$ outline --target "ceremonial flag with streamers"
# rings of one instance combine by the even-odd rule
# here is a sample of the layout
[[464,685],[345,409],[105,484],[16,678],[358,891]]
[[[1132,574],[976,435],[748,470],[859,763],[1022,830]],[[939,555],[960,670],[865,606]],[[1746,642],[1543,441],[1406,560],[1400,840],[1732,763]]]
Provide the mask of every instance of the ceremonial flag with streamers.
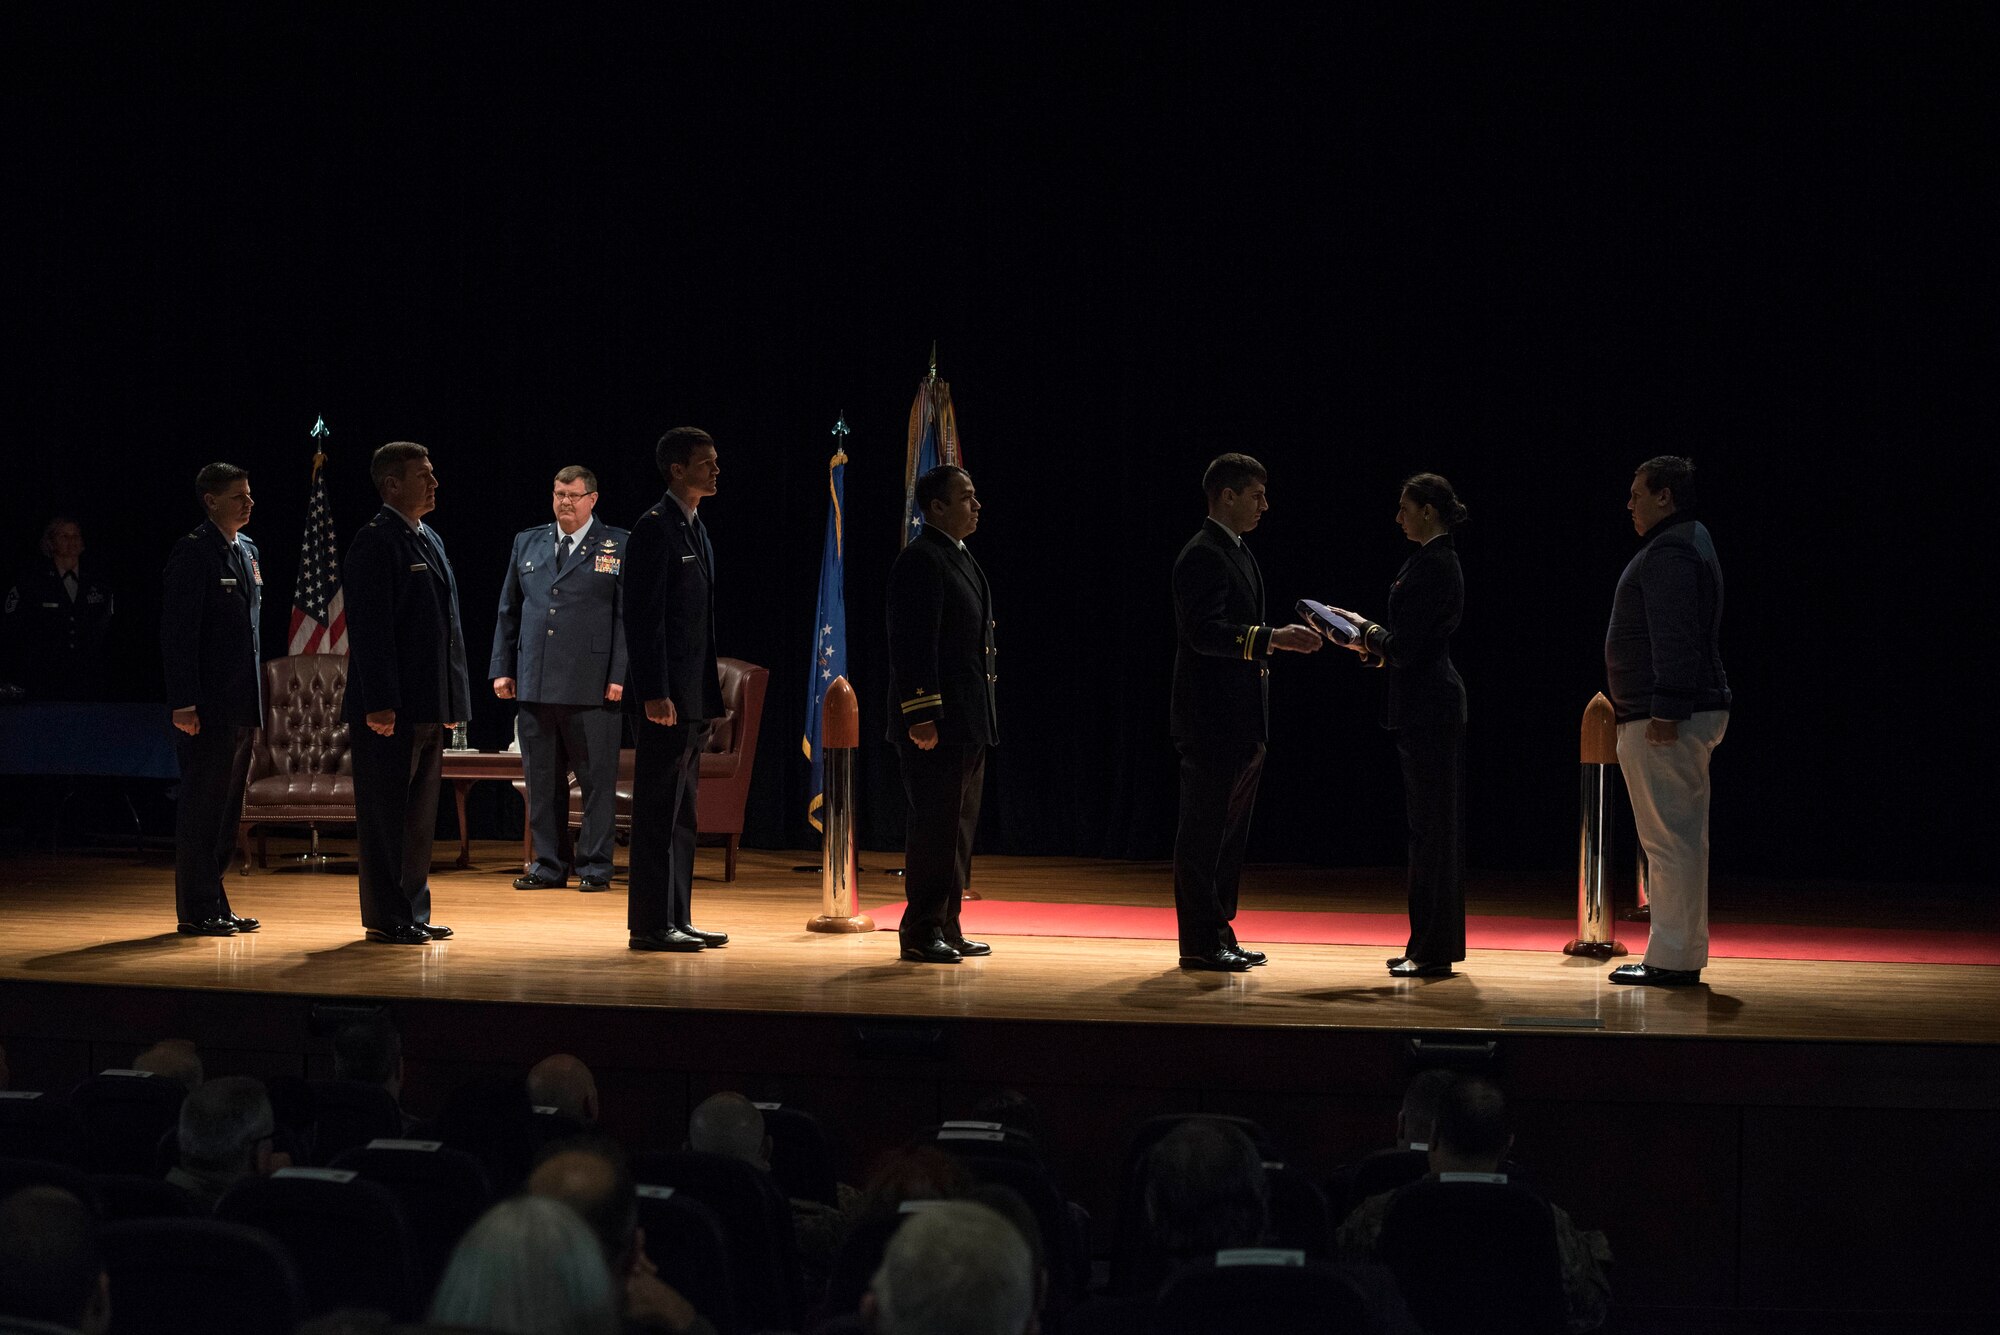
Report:
[[325,442],[330,441],[331,432],[320,417],[311,433],[320,448],[315,452],[309,506],[301,552],[301,562],[290,619],[288,650],[290,654],[314,653],[345,654],[349,651],[333,522],[323,474]]
[[918,479],[934,468],[946,464],[963,466],[949,385],[938,377],[936,349],[934,344],[928,374],[921,382],[910,413],[906,455],[906,505],[901,541],[904,546],[923,528],[923,518],[915,498],[915,487]]
[[810,767],[810,794],[807,818],[816,830],[825,831],[819,814],[824,802],[824,757],[821,742],[825,692],[835,678],[845,675],[846,634],[845,629],[843,551],[844,470],[849,458],[841,447],[849,431],[843,414],[833,430],[837,447],[829,462],[829,506],[820,571],[813,658],[808,685],[808,702],[802,746]]

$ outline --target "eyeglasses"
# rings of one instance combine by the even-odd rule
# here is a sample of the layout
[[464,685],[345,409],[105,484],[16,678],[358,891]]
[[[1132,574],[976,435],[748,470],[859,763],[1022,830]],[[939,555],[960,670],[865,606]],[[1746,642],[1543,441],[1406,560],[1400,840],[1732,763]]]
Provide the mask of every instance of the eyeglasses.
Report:
[[561,491],[555,491],[551,494],[556,501],[576,501],[598,494],[594,491],[572,493]]

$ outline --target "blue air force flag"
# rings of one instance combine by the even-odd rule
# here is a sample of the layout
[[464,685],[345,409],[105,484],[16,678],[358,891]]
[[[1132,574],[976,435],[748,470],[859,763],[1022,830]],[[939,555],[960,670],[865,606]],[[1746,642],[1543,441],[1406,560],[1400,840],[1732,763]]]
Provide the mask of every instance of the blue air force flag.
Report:
[[808,687],[808,699],[802,747],[810,766],[808,820],[816,830],[824,831],[819,813],[824,801],[824,761],[821,736],[825,692],[835,678],[845,675],[846,638],[844,600],[843,551],[844,470],[849,457],[838,446],[849,432],[842,416],[834,429],[837,447],[829,463],[829,506],[820,572],[813,656]]

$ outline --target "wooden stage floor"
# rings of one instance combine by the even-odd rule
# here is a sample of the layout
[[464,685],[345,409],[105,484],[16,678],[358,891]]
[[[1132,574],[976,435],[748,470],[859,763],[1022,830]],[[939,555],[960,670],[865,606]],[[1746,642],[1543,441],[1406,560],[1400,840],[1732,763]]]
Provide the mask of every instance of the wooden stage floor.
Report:
[[[1709,966],[1703,987],[1676,991],[1610,986],[1605,965],[1550,952],[1475,950],[1453,978],[1391,980],[1382,946],[1273,945],[1271,964],[1244,976],[1181,972],[1171,942],[1050,936],[992,936],[994,956],[948,968],[899,962],[892,932],[832,937],[803,930],[818,909],[817,876],[793,871],[812,854],[745,851],[736,883],[722,882],[720,849],[702,849],[697,865],[696,922],[733,935],[729,947],[684,957],[626,950],[623,872],[611,893],[513,891],[518,843],[476,843],[471,870],[449,870],[445,845],[433,881],[435,917],[458,935],[422,949],[362,942],[352,861],[318,872],[285,862],[300,845],[273,840],[273,869],[229,878],[234,908],[264,920],[262,932],[220,940],[174,934],[169,858],[107,853],[18,856],[0,893],[0,980],[301,995],[813,1015],[1421,1031],[1594,1033],[1694,1038],[1979,1045],[2000,1043],[2000,967],[1722,959]],[[990,899],[1171,905],[1166,865],[1046,858],[981,858],[975,874]],[[1929,928],[1964,906],[1912,892],[1886,898],[1871,887],[1746,887],[1727,895],[1737,919]],[[1401,873],[1264,867],[1247,874],[1244,909],[1399,910]],[[1572,892],[1563,884],[1476,877],[1470,895],[1472,912],[1560,917]],[[862,875],[864,906],[900,900],[900,880],[878,872]],[[983,937],[976,903],[966,910],[967,931]],[[864,864],[896,865],[893,855],[864,856]],[[351,845],[329,841],[337,860]]]

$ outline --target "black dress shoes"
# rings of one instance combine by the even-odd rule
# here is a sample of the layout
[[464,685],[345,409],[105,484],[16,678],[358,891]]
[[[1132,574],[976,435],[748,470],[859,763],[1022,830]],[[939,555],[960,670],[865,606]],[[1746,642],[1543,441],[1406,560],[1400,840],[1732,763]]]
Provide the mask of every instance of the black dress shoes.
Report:
[[1268,955],[1264,952],[1243,948],[1240,944],[1230,947],[1234,952],[1240,955],[1253,966],[1262,966],[1268,962]]
[[1208,954],[1182,954],[1179,959],[1179,966],[1185,970],[1199,970],[1229,972],[1247,972],[1252,966],[1252,962],[1244,953],[1225,947],[1220,947]]
[[239,933],[244,933],[257,931],[261,925],[260,921],[254,918],[237,915],[232,912],[226,915]]
[[420,930],[425,932],[430,939],[435,940],[448,939],[454,935],[453,929],[448,926],[432,923],[419,924]]
[[598,878],[584,877],[579,879],[578,890],[586,893],[607,891],[612,887],[609,878]]
[[218,916],[195,921],[182,921],[177,924],[178,934],[205,936],[231,936],[237,934],[238,929],[233,918],[225,916]]
[[1608,981],[1614,984],[1631,984],[1670,987],[1694,985],[1700,983],[1700,970],[1675,970],[1660,968],[1641,963],[1622,965],[1608,974]]
[[705,941],[672,927],[631,934],[628,944],[630,949],[676,953],[691,953],[703,950],[706,946]]
[[520,890],[536,890],[564,888],[567,884],[564,880],[547,878],[535,873],[528,873],[514,879],[512,883],[513,888]]
[[946,940],[945,944],[963,957],[988,956],[993,952],[990,944],[964,938]]
[[899,956],[905,961],[935,964],[954,964],[961,961],[961,953],[939,937],[933,937],[928,941],[920,943],[903,943]]
[[1424,962],[1405,957],[1389,962],[1388,971],[1394,977],[1438,977],[1449,976],[1454,972],[1450,962]]
[[727,944],[729,937],[727,933],[703,931],[683,922],[674,929],[680,933],[701,942],[704,947],[719,947]]
[[413,924],[405,924],[383,929],[369,928],[365,930],[365,938],[370,941],[390,944],[413,945],[427,944],[431,939],[430,933],[423,927]]

